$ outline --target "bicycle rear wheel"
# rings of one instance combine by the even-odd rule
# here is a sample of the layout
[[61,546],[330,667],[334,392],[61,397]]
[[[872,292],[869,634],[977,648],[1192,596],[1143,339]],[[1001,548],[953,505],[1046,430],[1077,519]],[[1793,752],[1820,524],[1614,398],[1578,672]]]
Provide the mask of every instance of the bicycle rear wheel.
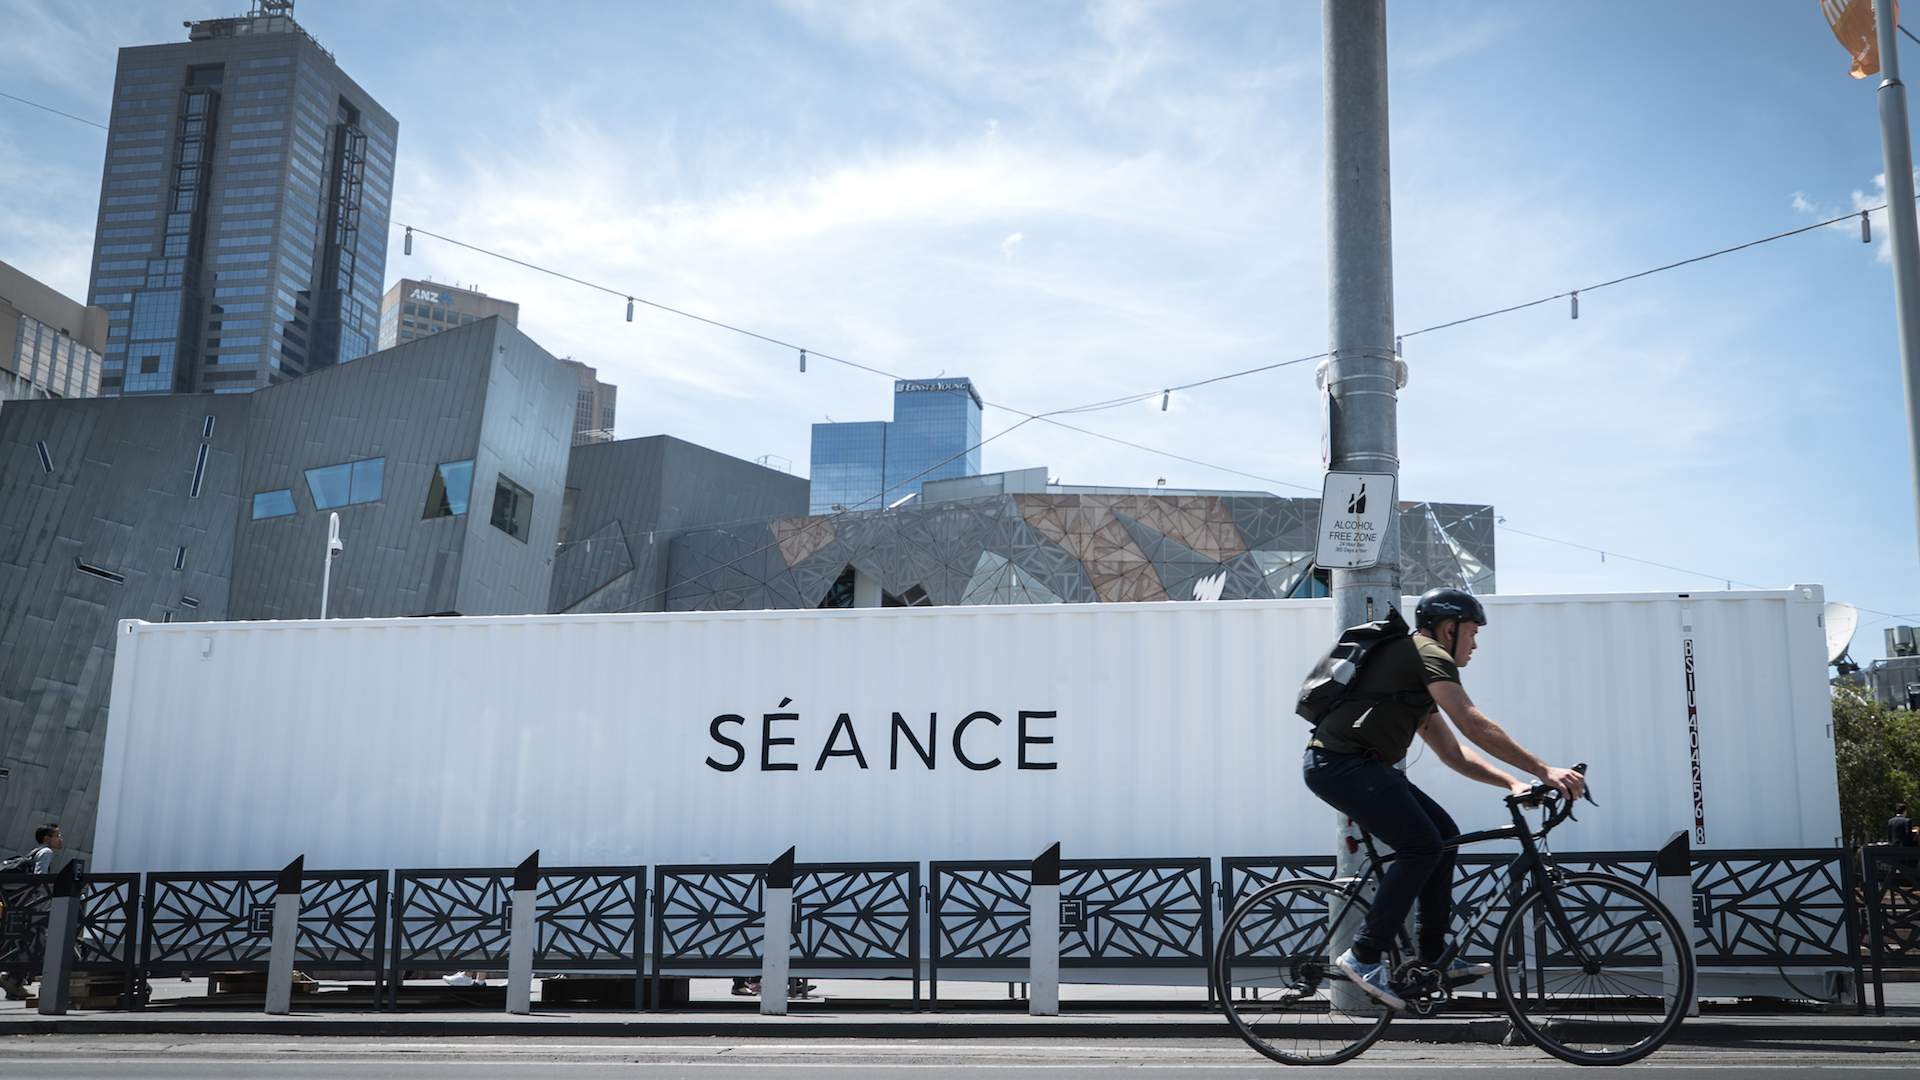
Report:
[[1664,1044],[1683,1018],[1694,989],[1694,964],[1685,932],[1653,894],[1627,881],[1601,874],[1566,875],[1550,894],[1535,890],[1522,899],[1502,925],[1495,942],[1494,974],[1499,992],[1518,1029],[1541,1049],[1567,1062],[1586,1065],[1616,1065],[1638,1060]]
[[1368,909],[1364,899],[1348,899],[1336,886],[1324,881],[1300,880],[1268,884],[1239,904],[1223,925],[1215,958],[1214,980],[1229,1021],[1250,1046],[1272,1060],[1288,1064],[1335,1064],[1354,1057],[1382,1036],[1392,1014],[1364,994],[1333,966],[1335,929],[1343,930],[1343,938],[1357,931]]

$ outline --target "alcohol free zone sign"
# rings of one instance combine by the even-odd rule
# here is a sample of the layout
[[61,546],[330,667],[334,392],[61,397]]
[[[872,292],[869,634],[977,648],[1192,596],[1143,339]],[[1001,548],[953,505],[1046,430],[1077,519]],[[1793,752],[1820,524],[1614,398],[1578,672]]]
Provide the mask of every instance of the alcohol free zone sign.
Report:
[[1316,562],[1319,567],[1351,569],[1371,567],[1377,564],[1392,511],[1396,505],[1396,478],[1389,474],[1330,472],[1325,477],[1321,507]]

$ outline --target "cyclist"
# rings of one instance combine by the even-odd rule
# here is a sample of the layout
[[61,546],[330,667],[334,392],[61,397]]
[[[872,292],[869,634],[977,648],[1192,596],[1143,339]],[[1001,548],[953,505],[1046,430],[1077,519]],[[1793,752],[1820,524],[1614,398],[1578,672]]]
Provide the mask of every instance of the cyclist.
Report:
[[[1466,590],[1439,587],[1424,594],[1416,605],[1415,634],[1367,660],[1347,697],[1318,723],[1305,755],[1304,779],[1311,792],[1393,848],[1398,857],[1387,864],[1369,913],[1351,947],[1334,964],[1372,998],[1397,1011],[1406,1004],[1391,987],[1383,955],[1418,898],[1419,904],[1418,945],[1422,961],[1436,962],[1444,951],[1451,920],[1454,851],[1441,845],[1460,831],[1446,811],[1396,769],[1417,733],[1443,763],[1464,776],[1523,795],[1532,789],[1461,742],[1437,712],[1443,710],[1468,740],[1501,761],[1532,774],[1570,799],[1584,791],[1584,779],[1574,770],[1550,766],[1517,743],[1501,726],[1475,707],[1460,683],[1458,668],[1468,665],[1487,617],[1481,602]],[[1444,976],[1455,986],[1490,973],[1491,966],[1456,959]]]

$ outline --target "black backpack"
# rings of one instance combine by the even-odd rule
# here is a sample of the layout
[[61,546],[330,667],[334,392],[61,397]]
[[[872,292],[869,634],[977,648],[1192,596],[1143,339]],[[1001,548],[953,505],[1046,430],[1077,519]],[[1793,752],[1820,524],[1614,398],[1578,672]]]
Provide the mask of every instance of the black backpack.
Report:
[[1313,668],[1301,686],[1295,712],[1315,728],[1337,706],[1346,702],[1365,699],[1374,701],[1398,698],[1399,694],[1357,695],[1351,692],[1352,685],[1369,658],[1410,637],[1410,628],[1396,608],[1390,608],[1386,618],[1346,629],[1332,648]]

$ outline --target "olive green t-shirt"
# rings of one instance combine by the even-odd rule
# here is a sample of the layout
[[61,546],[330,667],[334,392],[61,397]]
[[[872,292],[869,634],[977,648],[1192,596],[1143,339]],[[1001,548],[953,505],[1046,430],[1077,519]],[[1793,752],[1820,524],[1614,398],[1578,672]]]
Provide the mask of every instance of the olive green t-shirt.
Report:
[[[1429,637],[1416,635],[1367,660],[1352,689],[1356,699],[1337,705],[1318,725],[1309,745],[1340,753],[1372,752],[1385,762],[1396,762],[1404,757],[1423,720],[1436,707],[1426,686],[1436,682],[1460,682],[1457,665],[1446,648]],[[1372,701],[1365,696],[1389,693],[1394,696]]]

